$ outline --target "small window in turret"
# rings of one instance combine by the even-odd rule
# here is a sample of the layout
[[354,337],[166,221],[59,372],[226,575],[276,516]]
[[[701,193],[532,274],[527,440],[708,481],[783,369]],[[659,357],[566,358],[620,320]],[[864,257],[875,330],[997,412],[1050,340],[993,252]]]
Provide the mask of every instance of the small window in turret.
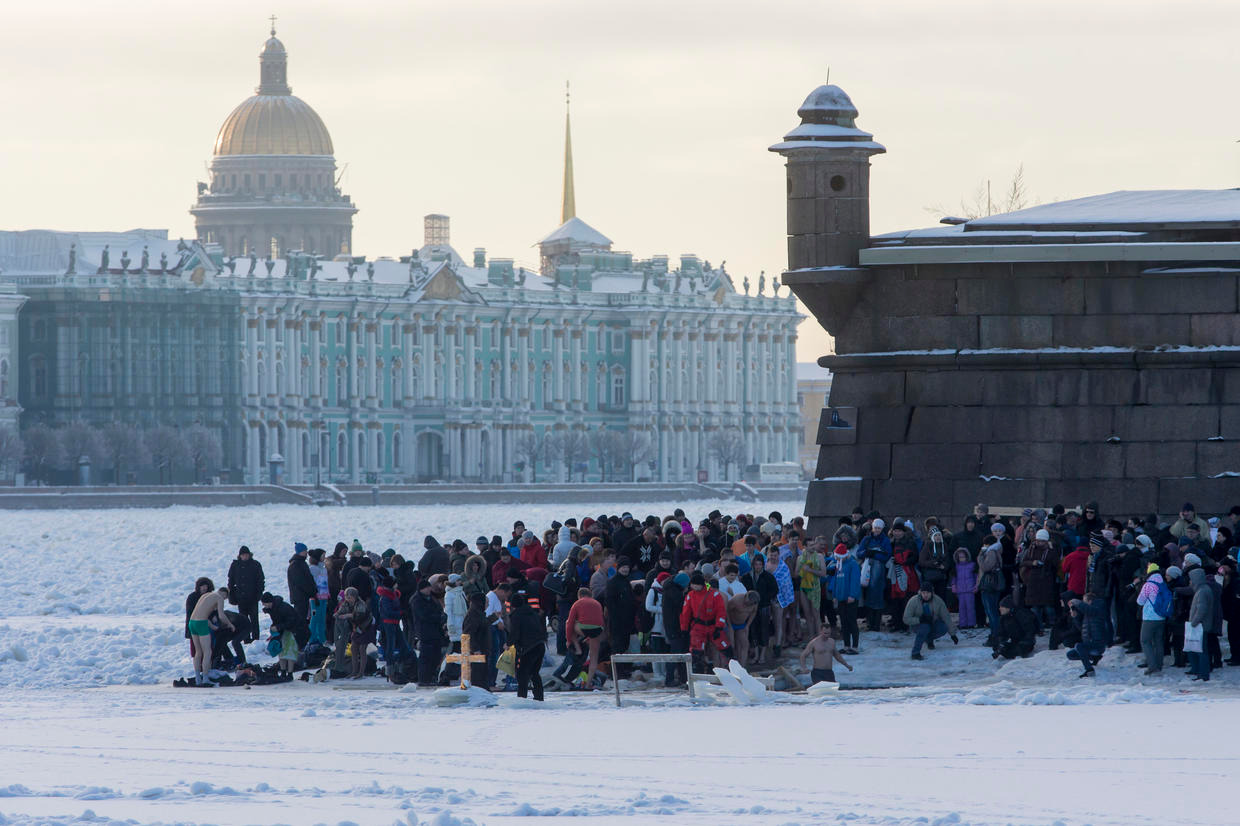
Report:
[[832,190],[838,192],[843,191],[846,187],[846,181],[844,177],[840,175],[833,175],[830,180],[829,183]]

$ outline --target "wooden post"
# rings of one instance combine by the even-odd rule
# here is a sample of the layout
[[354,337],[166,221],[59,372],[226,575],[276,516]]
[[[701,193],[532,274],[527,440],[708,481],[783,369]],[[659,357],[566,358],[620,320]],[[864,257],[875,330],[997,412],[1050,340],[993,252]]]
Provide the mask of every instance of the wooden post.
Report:
[[459,663],[461,667],[461,676],[460,687],[463,691],[471,685],[472,671],[472,664],[477,663],[486,663],[487,657],[482,654],[471,654],[470,634],[461,634],[461,652],[457,654],[450,654],[445,657],[445,663]]
[[614,656],[611,660],[611,667],[613,684],[615,691],[616,704],[617,708],[621,707],[620,689],[618,683],[616,662]]

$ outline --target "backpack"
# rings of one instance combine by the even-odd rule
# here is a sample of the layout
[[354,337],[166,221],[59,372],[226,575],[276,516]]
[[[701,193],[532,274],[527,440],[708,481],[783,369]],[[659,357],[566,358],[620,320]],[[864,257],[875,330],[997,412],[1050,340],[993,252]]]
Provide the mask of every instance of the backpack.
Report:
[[1162,618],[1167,619],[1171,617],[1173,613],[1173,594],[1164,581],[1158,584],[1158,590],[1153,602],[1153,609],[1156,614]]

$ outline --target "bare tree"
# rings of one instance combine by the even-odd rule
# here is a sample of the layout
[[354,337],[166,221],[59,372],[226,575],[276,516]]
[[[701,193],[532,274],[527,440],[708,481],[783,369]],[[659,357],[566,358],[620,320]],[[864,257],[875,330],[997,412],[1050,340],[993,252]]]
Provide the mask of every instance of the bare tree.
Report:
[[[980,182],[969,196],[961,197],[957,217],[970,220],[996,214],[1017,211],[1031,205],[1022,164],[1018,167],[1009,183],[996,192],[992,188],[991,181],[987,179]],[[935,204],[924,208],[930,213],[941,216],[952,215],[952,211],[940,204]]]
[[196,424],[185,430],[184,439],[189,458],[194,468],[194,479],[196,484],[201,482],[201,475],[204,470],[217,469],[222,461],[222,446],[220,438],[215,431],[200,424]]
[[614,453],[612,435],[613,431],[603,429],[592,432],[587,440],[588,455],[597,460],[600,474],[600,482],[607,481],[607,470]]
[[[549,437],[548,446],[549,461],[563,463],[566,481],[571,481],[575,464],[587,457],[588,441],[582,430],[570,429],[556,432]],[[585,482],[583,470],[581,481]]]
[[133,424],[118,422],[108,423],[102,430],[101,435],[105,455],[113,468],[116,484],[124,484],[126,471],[150,464],[151,460],[150,452],[147,447],[141,430]]
[[60,457],[60,468],[75,473],[83,456],[89,461],[92,468],[101,468],[106,462],[106,453],[98,430],[81,421],[75,421],[61,428],[58,434],[62,451]]
[[610,463],[613,469],[627,468],[630,481],[636,481],[636,469],[639,464],[649,461],[653,454],[653,445],[647,433],[640,430],[631,429],[622,431],[608,431],[605,440]]
[[[174,469],[189,462],[189,454],[183,436],[178,429],[167,426],[157,426],[147,431],[144,435],[145,442],[150,451],[152,462],[158,472],[160,484],[171,483]],[[167,482],[165,482],[165,469],[167,473]]]
[[22,438],[15,427],[2,427],[0,431],[0,479],[7,478],[6,468],[11,466],[16,469],[23,457],[24,449]]
[[22,435],[24,446],[24,460],[26,471],[36,481],[46,483],[51,470],[62,463],[61,458],[63,454],[58,432],[43,424],[36,424],[26,429]]
[[711,434],[707,442],[707,450],[716,461],[723,466],[725,479],[730,476],[729,472],[730,466],[734,464],[738,465],[744,461],[746,448],[744,438],[741,432],[735,428],[726,430],[718,430]]
[[540,461],[544,460],[548,453],[548,440],[545,435],[541,435],[534,431],[528,431],[517,439],[514,446],[516,455],[529,466],[531,473],[531,482],[537,482],[537,466]]

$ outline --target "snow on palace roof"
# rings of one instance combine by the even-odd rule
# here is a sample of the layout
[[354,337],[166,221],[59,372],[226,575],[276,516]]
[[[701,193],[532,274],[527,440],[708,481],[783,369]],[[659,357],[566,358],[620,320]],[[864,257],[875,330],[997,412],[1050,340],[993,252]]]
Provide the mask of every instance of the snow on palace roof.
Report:
[[538,244],[544,244],[566,240],[576,245],[580,245],[609,248],[612,244],[611,240],[579,218],[574,216],[541,240]]
[[1045,204],[1013,212],[972,219],[964,225],[966,232],[977,230],[1035,230],[1049,228],[1102,229],[1151,229],[1171,225],[1184,228],[1225,228],[1240,227],[1240,189],[1218,190],[1148,190],[1120,191],[1049,204]]

